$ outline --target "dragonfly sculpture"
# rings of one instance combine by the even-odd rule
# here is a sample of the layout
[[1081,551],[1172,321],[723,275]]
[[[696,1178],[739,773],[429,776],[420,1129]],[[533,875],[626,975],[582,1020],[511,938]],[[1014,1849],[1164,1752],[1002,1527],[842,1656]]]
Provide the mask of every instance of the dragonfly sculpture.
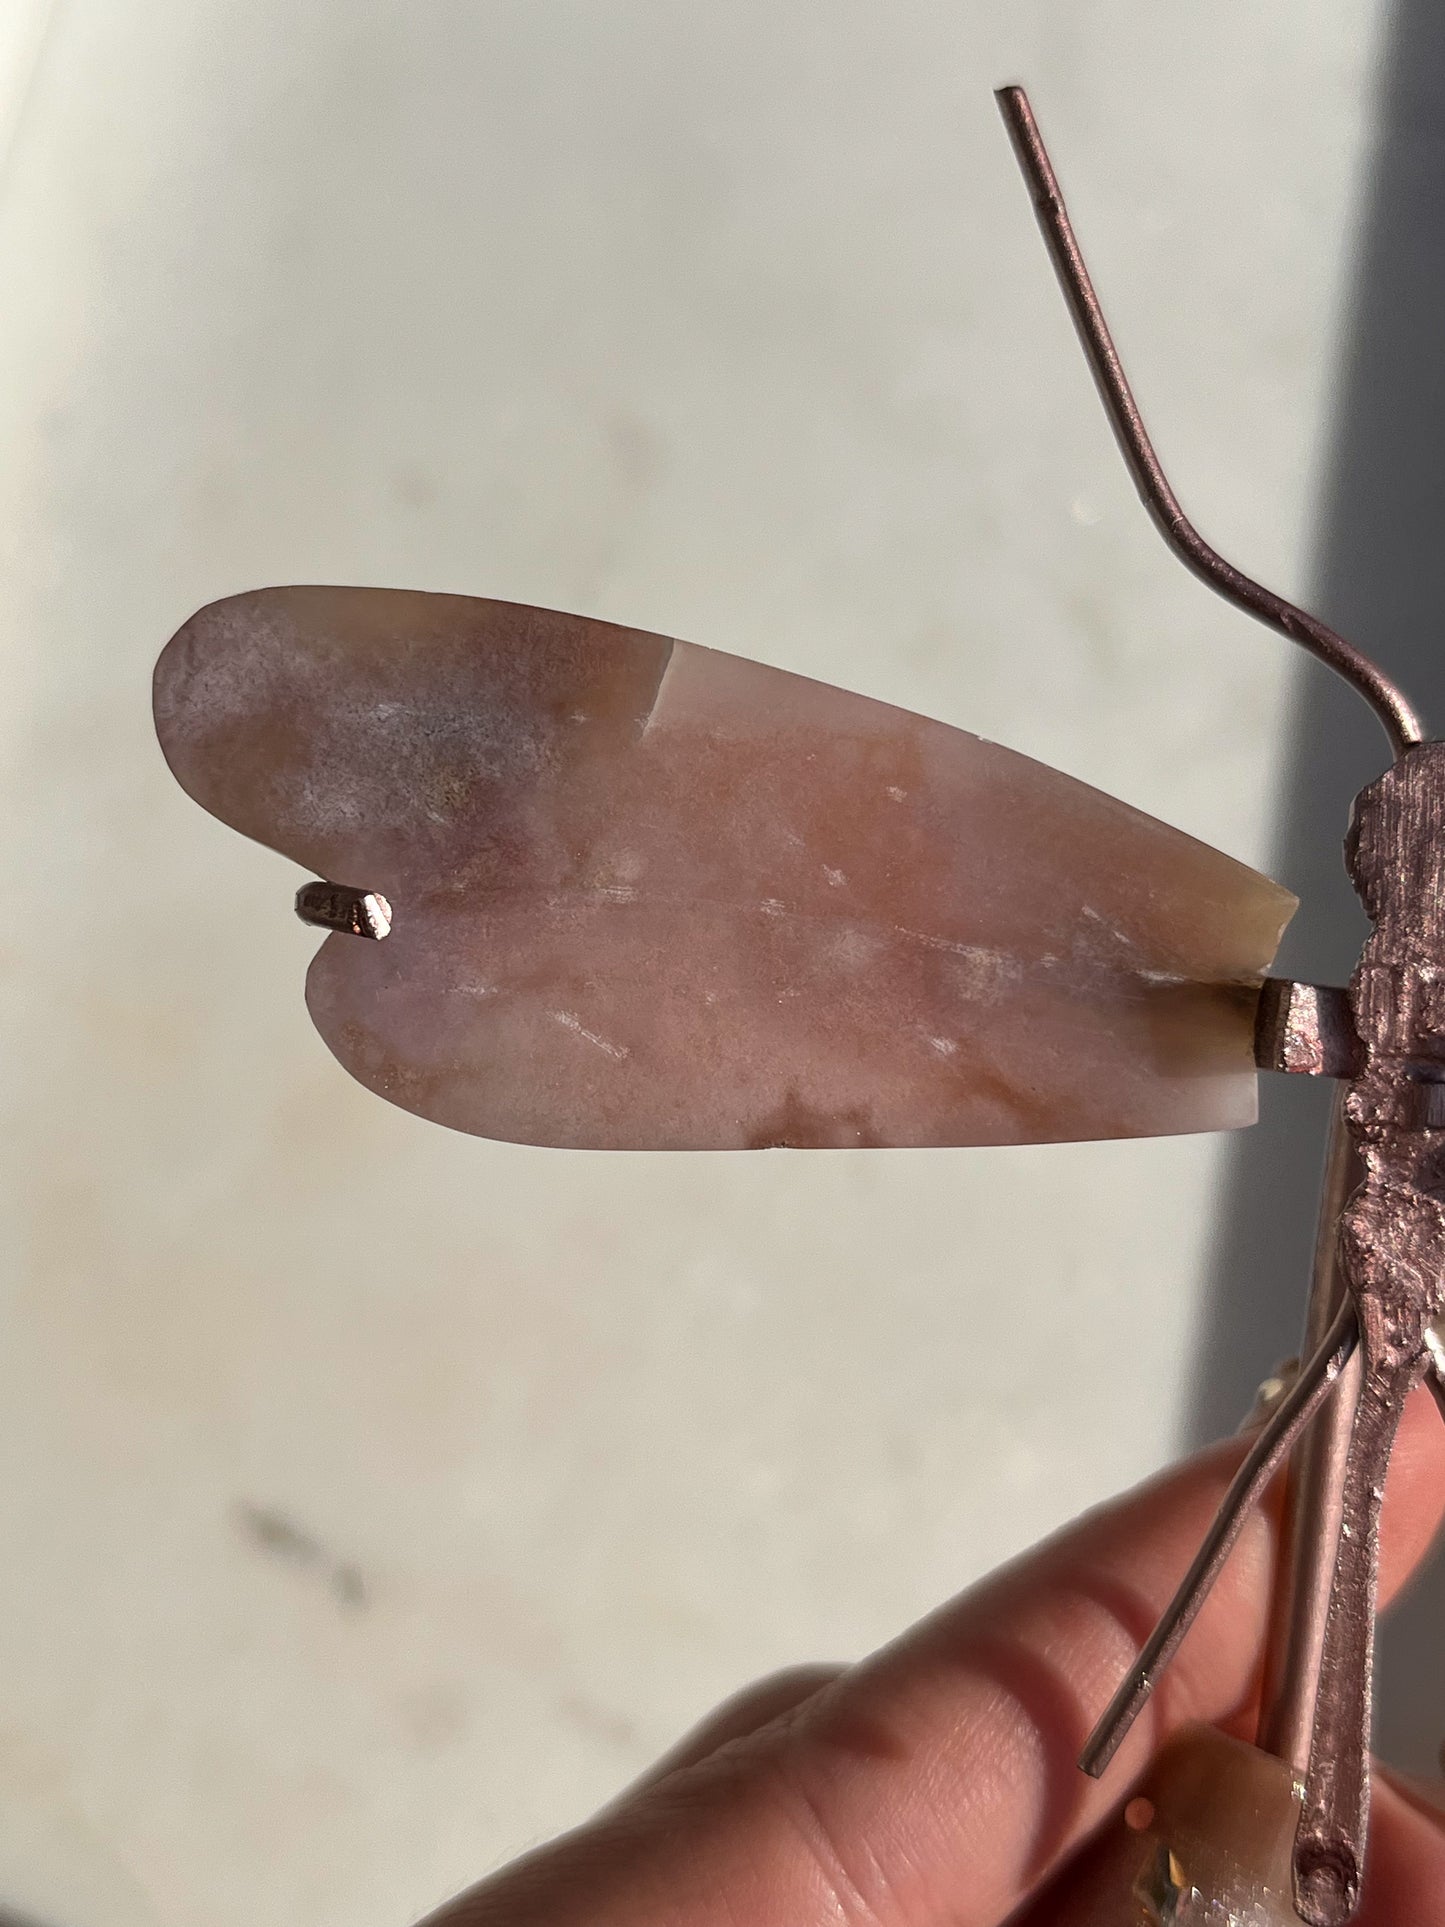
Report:
[[[1395,761],[1356,801],[1345,860],[1374,929],[1347,989],[1265,978],[1294,899],[1239,863],[1057,772],[941,723],[689,643],[508,603],[423,593],[301,586],[240,595],[200,611],[165,648],[155,675],[155,717],[167,760],[189,794],[221,819],[320,874],[296,899],[302,918],[330,931],[307,976],[308,1007],[329,1048],[361,1083],[413,1112],[463,1131],[547,1146],[666,1149],[1002,1144],[1213,1130],[1253,1121],[1259,1067],[1340,1079],[1305,1359],[1253,1445],[1179,1594],[1099,1724],[1080,1764],[1102,1773],[1203,1600],[1250,1510],[1290,1458],[1289,1532],[1258,1748],[1200,1735],[1156,1770],[1149,1801],[1133,1800],[1115,1871],[1138,1920],[1345,1923],[1357,1905],[1368,1815],[1370,1691],[1380,1495],[1406,1394],[1428,1377],[1445,1407],[1445,1361],[1434,1333],[1445,1276],[1445,756],[1380,669],[1321,623],[1237,572],[1199,538],[1166,481],[1119,363],[1025,93],[1009,87],[998,98],[1096,380],[1139,491],[1168,543],[1213,588],[1316,653],[1371,703],[1389,735]],[[1128,1918],[1105,1894],[1098,1920]]]

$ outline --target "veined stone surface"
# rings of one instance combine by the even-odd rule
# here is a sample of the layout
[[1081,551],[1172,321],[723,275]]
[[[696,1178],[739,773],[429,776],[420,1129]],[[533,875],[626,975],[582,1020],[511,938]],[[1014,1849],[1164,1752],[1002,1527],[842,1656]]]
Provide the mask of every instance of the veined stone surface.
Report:
[[204,808],[332,881],[381,892],[395,917],[386,942],[330,936],[308,973],[308,1005],[326,1043],[359,1081],[419,1115],[480,1135],[565,1147],[654,1148],[987,1144],[1157,1134],[1245,1125],[1256,1115],[1252,1028],[1258,986],[1295,899],[1234,860],[1058,772],[959,730],[798,676],[679,641],[515,604],[416,592],[302,587],[243,594],[201,610],[168,645],[155,672],[156,727],[172,770]]

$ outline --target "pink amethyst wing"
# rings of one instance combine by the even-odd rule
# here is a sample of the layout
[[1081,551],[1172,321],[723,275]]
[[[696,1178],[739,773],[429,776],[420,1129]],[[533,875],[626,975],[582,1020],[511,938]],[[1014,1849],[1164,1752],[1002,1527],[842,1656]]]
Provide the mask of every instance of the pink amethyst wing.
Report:
[[189,794],[224,821],[333,881],[381,892],[395,919],[386,942],[328,937],[308,974],[307,1001],[324,1041],[361,1083],[421,1116],[483,1136],[567,1147],[630,1148],[997,1144],[1171,1133],[1245,1125],[1256,1116],[1253,1009],[1294,898],[1238,862],[1056,771],[954,728],[805,678],[679,641],[515,604],[416,592],[300,587],[240,595],[200,611],[169,644],[155,671],[155,721],[168,762]]

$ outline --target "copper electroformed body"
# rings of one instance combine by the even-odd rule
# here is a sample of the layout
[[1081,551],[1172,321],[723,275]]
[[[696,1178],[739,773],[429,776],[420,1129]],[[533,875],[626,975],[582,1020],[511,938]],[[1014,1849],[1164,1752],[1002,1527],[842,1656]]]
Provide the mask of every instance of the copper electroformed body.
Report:
[[998,97],[1092,370],[1132,474],[1155,523],[1181,558],[1222,594],[1307,647],[1352,684],[1380,716],[1398,760],[1356,799],[1346,847],[1347,869],[1373,927],[1347,991],[1278,983],[1263,998],[1258,1036],[1261,1067],[1345,1078],[1327,1170],[1304,1369],[1251,1452],[1191,1573],[1084,1752],[1085,1770],[1102,1771],[1202,1601],[1248,1508],[1321,1405],[1324,1412],[1293,1476],[1260,1742],[1302,1775],[1302,1806],[1292,1854],[1295,1910],[1312,1927],[1342,1927],[1358,1904],[1368,1819],[1370,1713],[1380,1508],[1392,1447],[1410,1389],[1428,1375],[1445,1412],[1445,1379],[1433,1326],[1445,1306],[1445,744],[1425,742],[1413,709],[1380,669],[1330,629],[1245,577],[1210,549],[1184,516],[1153,449],[1114,348],[1025,93],[1008,87]]
[[[1380,1506],[1390,1455],[1408,1392],[1427,1377],[1445,1414],[1445,1349],[1433,1328],[1445,1307],[1445,744],[1426,741],[1412,707],[1379,667],[1319,621],[1245,576],[1208,546],[1183,513],[1150,441],[1105,322],[1027,98],[1016,86],[998,95],[1047,243],[1117,438],[1144,503],[1171,548],[1215,590],[1316,654],[1368,701],[1387,732],[1397,761],[1357,799],[1347,846],[1348,870],[1374,928],[1347,989],[1271,980],[1260,1001],[1255,1050],[1260,1068],[1339,1078],[1302,1367],[1248,1452],[1211,1531],[1162,1620],[1091,1737],[1080,1764],[1102,1773],[1203,1602],[1250,1511],[1287,1461],[1290,1469],[1281,1566],[1266,1665],[1257,1768],[1235,1763],[1218,1735],[1164,1772],[1165,1804],[1181,1798],[1180,1838],[1194,1839],[1202,1787],[1219,1786],[1217,1821],[1227,1834],[1242,1788],[1281,1789],[1290,1844],[1287,1875],[1263,1874],[1247,1916],[1195,1889],[1169,1840],[1151,1836],[1132,1892],[1138,1921],[1278,1920],[1281,1905],[1314,1927],[1343,1927],[1357,1908],[1368,1818],[1370,1708]],[[375,939],[388,935],[388,904],[365,890],[314,882],[298,893],[297,912],[308,923]],[[1278,1864],[1277,1842],[1260,1861]]]

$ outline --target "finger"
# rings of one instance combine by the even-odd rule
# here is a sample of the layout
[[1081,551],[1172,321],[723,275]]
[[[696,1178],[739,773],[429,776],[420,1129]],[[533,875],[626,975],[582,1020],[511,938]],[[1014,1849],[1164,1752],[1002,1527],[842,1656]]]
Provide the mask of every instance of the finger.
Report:
[[839,1665],[813,1664],[786,1669],[750,1685],[715,1709],[633,1783],[607,1810],[631,1799],[683,1768],[694,1766],[732,1741],[741,1739],[796,1710],[837,1679],[845,1669]]
[[1366,1868],[1360,1913],[1354,1927],[1402,1927],[1445,1927],[1445,1816],[1427,1797],[1400,1784],[1390,1772],[1377,1768],[1374,1782],[1370,1834],[1370,1853]]
[[1422,1385],[1410,1396],[1392,1459],[1390,1476],[1382,1507],[1380,1601],[1382,1608],[1394,1598],[1429,1552],[1445,1511],[1445,1425],[1430,1389]]
[[[959,1927],[992,1927],[1104,1816],[1163,1737],[1189,1721],[1221,1722],[1251,1698],[1259,1668],[1275,1558],[1275,1525],[1264,1513],[1249,1522],[1218,1586],[1104,1781],[1087,1781],[1073,1766],[1086,1737],[1187,1565],[1240,1454],[1236,1447],[1217,1450],[1092,1517],[937,1615],[824,1694],[791,1731],[787,1766],[816,1822],[821,1852],[850,1869],[878,1919],[924,1920],[943,1914]],[[1427,1395],[1414,1400],[1402,1430],[1382,1562],[1387,1588],[1396,1589],[1433,1537],[1445,1495],[1445,1430]],[[957,1893],[960,1867],[968,1870],[967,1892]]]
[[[1192,1719],[1221,1721],[1247,1701],[1258,1669],[1275,1551],[1271,1519],[1253,1518],[1161,1688],[1102,1786],[1079,1776],[1073,1763],[1088,1731],[1185,1569],[1241,1454],[1231,1441],[1098,1512],[969,1593],[784,1716],[674,1771],[632,1801],[476,1890],[438,1918],[434,1927],[662,1927],[722,1927],[744,1918],[754,1927],[798,1927],[844,1919],[853,1927],[923,1927],[945,1917],[953,1927],[995,1927],[1105,1815],[1161,1735]],[[1445,1426],[1416,1400],[1404,1426],[1385,1523],[1384,1575],[1393,1589],[1431,1538],[1445,1491]]]

